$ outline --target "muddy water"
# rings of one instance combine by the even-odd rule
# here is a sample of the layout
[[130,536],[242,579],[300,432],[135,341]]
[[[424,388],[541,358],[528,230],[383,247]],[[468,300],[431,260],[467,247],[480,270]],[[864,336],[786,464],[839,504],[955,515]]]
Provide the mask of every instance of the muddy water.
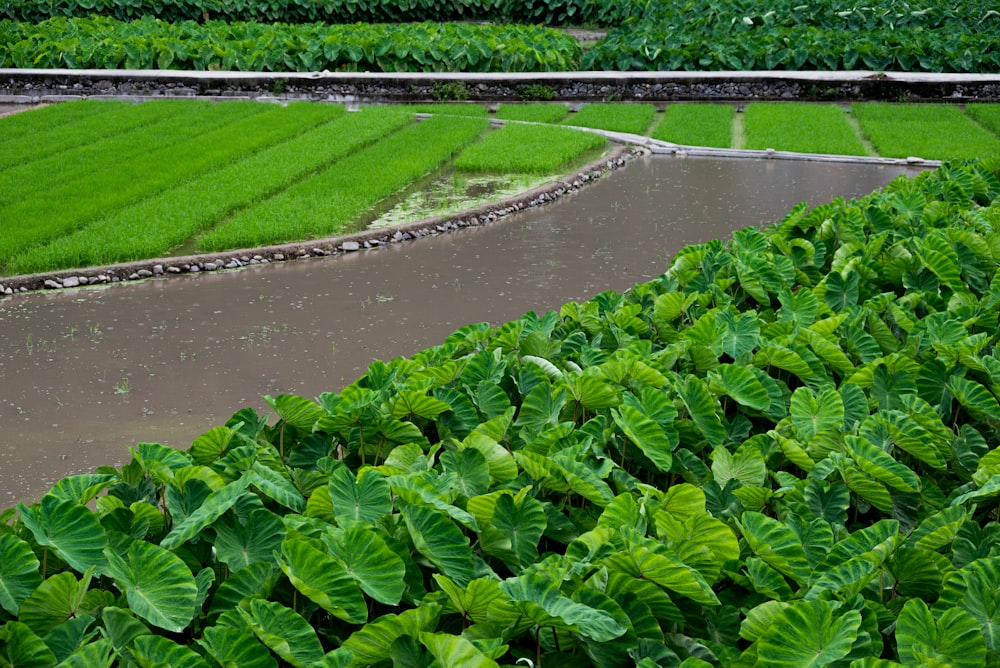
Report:
[[902,171],[896,168],[792,162],[652,157],[639,160],[592,186],[552,204],[487,226],[367,252],[218,274],[200,274],[107,288],[32,294],[0,300],[0,507],[37,496],[61,476],[128,460],[128,446],[147,440],[187,448],[191,440],[244,406],[267,410],[261,395],[289,392],[307,396],[338,390],[361,374],[372,360],[409,354],[438,342],[457,327],[477,320],[498,324],[533,310],[542,312],[607,289],[621,290],[662,273],[674,251],[687,244],[724,236],[736,228],[776,220],[800,200],[819,204],[839,195],[860,195],[885,184]]

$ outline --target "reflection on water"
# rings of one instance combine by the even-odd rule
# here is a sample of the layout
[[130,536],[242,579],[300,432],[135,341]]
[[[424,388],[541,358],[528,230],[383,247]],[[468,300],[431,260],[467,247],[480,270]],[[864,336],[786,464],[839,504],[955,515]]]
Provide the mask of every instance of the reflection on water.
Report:
[[903,170],[893,167],[793,162],[651,157],[636,161],[587,188],[548,206],[510,216],[489,226],[343,256],[256,267],[230,273],[205,273],[106,288],[15,296],[0,303],[0,507],[38,495],[61,476],[128,460],[128,447],[145,440],[183,447],[245,405],[266,411],[261,395],[288,392],[308,396],[338,390],[361,374],[372,360],[410,354],[439,342],[459,326],[480,320],[498,324],[533,310],[542,312],[608,289],[622,290],[663,273],[672,254],[685,245],[727,235],[736,228],[778,220],[799,200],[819,204],[839,195],[861,195],[888,182]]

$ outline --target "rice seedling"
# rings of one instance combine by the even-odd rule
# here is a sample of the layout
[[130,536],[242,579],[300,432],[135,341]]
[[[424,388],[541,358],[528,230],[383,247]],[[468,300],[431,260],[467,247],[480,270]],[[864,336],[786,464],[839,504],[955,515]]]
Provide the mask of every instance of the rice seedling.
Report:
[[471,103],[439,103],[437,104],[429,104],[399,105],[408,110],[417,113],[425,113],[437,115],[448,115],[477,117],[486,117],[486,109],[483,105]]
[[438,116],[413,125],[364,150],[336,163],[328,169],[295,185],[261,204],[242,211],[198,239],[198,248],[202,250],[220,250],[307,239],[336,234],[380,200],[400,190],[414,180],[429,173],[482,133],[488,125],[484,119]]
[[731,104],[692,103],[694,104],[671,104],[666,109],[663,118],[653,131],[651,136],[657,139],[685,145],[727,148],[732,147],[733,135],[732,129],[735,110]]
[[[142,107],[159,110],[162,116],[153,122],[70,149],[10,167],[0,172],[0,210],[22,200],[52,192],[54,188],[81,179],[85,182],[93,177],[94,172],[112,170],[135,159],[139,153],[158,150],[175,145],[225,123],[266,111],[263,105],[228,105],[212,107],[209,102],[193,101],[158,101],[143,103]],[[132,105],[133,113],[139,113],[141,108]]]
[[469,172],[549,174],[568,164],[586,152],[605,146],[606,140],[598,135],[566,128],[541,125],[524,125],[511,123],[488,135],[481,141],[465,149],[456,159],[454,165],[457,170]]
[[965,110],[967,114],[982,126],[989,130],[994,134],[1000,136],[1000,104],[975,103],[966,105]]
[[568,114],[568,105],[564,103],[535,103],[531,104],[500,104],[495,117],[507,120],[513,120],[543,123],[557,123],[565,119]]
[[954,160],[990,156],[1000,154],[1000,138],[978,124],[954,105],[915,105],[880,103],[855,103],[851,109],[865,134],[881,155],[899,158],[915,156],[927,159]]
[[237,211],[265,200],[301,178],[381,138],[411,121],[414,115],[397,109],[371,107],[359,112],[340,116],[290,140],[267,148],[253,155],[140,202],[45,246],[34,249],[12,261],[12,271],[25,273],[122,261],[160,256]]
[[[82,101],[67,104],[73,112],[68,122],[57,123],[50,126],[42,122],[34,122],[31,132],[13,137],[7,134],[5,125],[0,125],[4,139],[0,146],[0,169],[46,159],[77,147],[86,145],[106,137],[117,135],[160,121],[178,112],[178,104],[145,103],[137,105],[132,103],[113,101],[104,102]],[[93,114],[78,114],[79,109],[92,110]],[[31,113],[21,113],[15,117],[31,117]]]
[[[96,169],[89,176],[50,190],[45,195],[21,202],[0,212],[9,221],[0,240],[0,264],[6,265],[17,255],[31,247],[54,240],[123,207],[277,142],[288,139],[342,111],[329,106],[304,103],[283,108],[277,106],[265,107],[264,111],[157,151],[139,150],[136,156],[126,164],[104,164],[104,169]],[[258,105],[251,102],[230,104]],[[197,116],[189,120],[196,125]]]
[[745,148],[760,150],[771,148],[776,150],[812,153],[852,155],[866,155],[864,145],[849,122],[843,109],[835,105],[800,103],[754,103],[747,106],[744,117]]
[[5,144],[0,150],[6,150],[7,142],[25,135],[46,131],[103,114],[124,107],[131,107],[131,103],[118,101],[103,101],[82,100],[24,109],[24,113],[16,113],[0,118],[0,134],[5,138]]
[[651,104],[619,103],[585,104],[582,108],[563,122],[569,125],[636,134],[644,134],[651,124],[655,115],[655,107]]

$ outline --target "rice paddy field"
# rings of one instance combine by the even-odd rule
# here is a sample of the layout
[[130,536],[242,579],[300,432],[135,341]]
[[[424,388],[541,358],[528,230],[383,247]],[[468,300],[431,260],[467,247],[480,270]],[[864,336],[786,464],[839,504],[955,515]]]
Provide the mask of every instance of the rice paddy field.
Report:
[[[389,201],[405,199],[429,179],[449,174],[554,177],[598,156],[609,146],[603,138],[566,125],[641,134],[684,145],[932,159],[978,158],[1000,154],[1000,104],[952,105],[753,103],[741,109],[731,104],[671,104],[661,111],[651,104],[586,104],[573,111],[564,103],[504,104],[493,110],[472,103],[371,107],[349,113],[340,105],[304,103],[276,104],[174,100],[141,103],[84,101],[65,103],[0,118],[0,275],[33,273],[204,251],[219,251],[306,240],[357,230]],[[490,127],[488,117],[512,121],[499,130]]]

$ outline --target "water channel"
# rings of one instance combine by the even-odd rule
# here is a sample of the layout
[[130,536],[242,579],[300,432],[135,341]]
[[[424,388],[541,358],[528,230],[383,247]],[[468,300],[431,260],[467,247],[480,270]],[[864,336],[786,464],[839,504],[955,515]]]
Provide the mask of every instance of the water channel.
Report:
[[129,461],[129,445],[150,440],[181,448],[246,405],[265,413],[264,394],[293,393],[308,397],[342,388],[363,373],[372,360],[407,355],[439,342],[460,325],[483,321],[498,324],[533,310],[540,313],[609,289],[623,290],[664,272],[673,253],[688,244],[726,236],[734,229],[778,220],[797,202],[823,203],[837,196],[858,196],[884,185],[907,169],[887,166],[652,156],[634,161],[591,186],[547,206],[515,214],[490,225],[360,253],[210,274],[205,273],[104,288],[19,295],[0,300],[0,506],[37,497],[62,476]]

